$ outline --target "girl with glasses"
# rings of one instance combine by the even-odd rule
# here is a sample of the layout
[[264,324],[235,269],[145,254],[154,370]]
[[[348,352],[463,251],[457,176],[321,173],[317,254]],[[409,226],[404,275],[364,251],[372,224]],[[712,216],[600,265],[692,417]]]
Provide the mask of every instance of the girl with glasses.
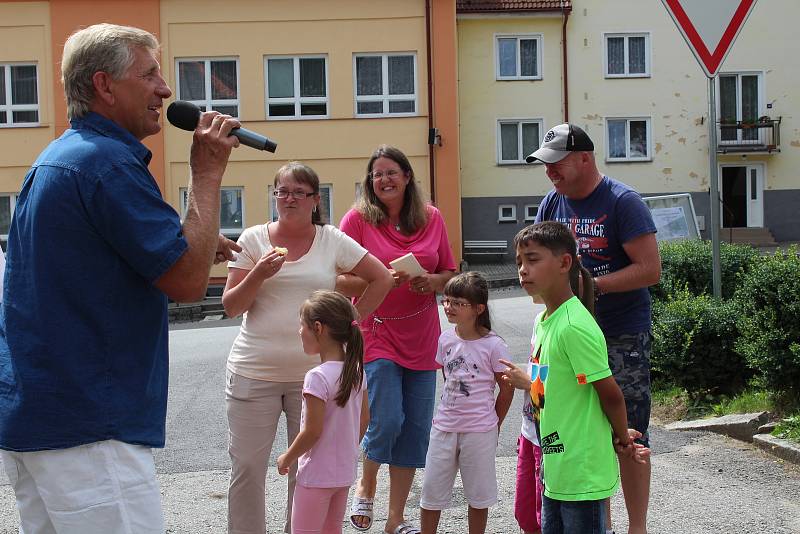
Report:
[[[297,313],[304,301],[317,289],[334,290],[337,274],[351,271],[364,280],[364,287],[356,307],[359,316],[368,316],[381,302],[393,284],[391,275],[383,265],[363,247],[333,226],[321,223],[319,215],[319,178],[311,168],[299,162],[290,162],[280,168],[274,179],[278,220],[246,229],[237,241],[243,250],[229,265],[229,273],[223,296],[223,304],[228,317],[244,316],[240,332],[233,344],[227,362],[226,404],[229,429],[229,452],[232,464],[228,495],[228,532],[265,532],[265,492],[266,470],[281,413],[285,413],[289,443],[293,441],[300,428],[302,388],[305,373],[320,363],[317,355],[304,353],[297,331]],[[291,508],[295,483],[295,467],[289,473],[285,532],[291,532]]]
[[421,530],[423,534],[433,534],[437,532],[441,511],[450,505],[456,473],[460,470],[464,495],[468,503],[468,533],[475,534],[485,533],[489,507],[497,502],[497,486],[495,460],[499,429],[513,399],[513,388],[502,380],[506,367],[500,360],[510,358],[508,348],[503,340],[492,331],[488,307],[488,283],[478,272],[467,272],[455,276],[445,286],[443,303],[447,320],[456,327],[441,333],[435,360],[442,368],[445,384],[431,430],[421,497]]
[[[426,273],[412,278],[406,273],[393,271],[394,287],[374,313],[362,316],[361,326],[365,337],[365,371],[369,382],[370,424],[362,444],[364,458],[362,475],[356,487],[349,518],[354,528],[362,531],[371,527],[378,472],[382,464],[389,464],[389,507],[385,530],[389,534],[414,534],[420,531],[405,521],[404,510],[416,469],[424,467],[435,399],[436,362],[435,355],[440,329],[435,295],[455,273],[456,264],[449,246],[444,220],[436,208],[425,202],[408,159],[398,148],[382,145],[374,152],[368,162],[360,198],[342,220],[341,229],[385,264],[412,252]],[[358,297],[363,290],[363,280],[351,274],[339,277],[336,288],[348,296]]]

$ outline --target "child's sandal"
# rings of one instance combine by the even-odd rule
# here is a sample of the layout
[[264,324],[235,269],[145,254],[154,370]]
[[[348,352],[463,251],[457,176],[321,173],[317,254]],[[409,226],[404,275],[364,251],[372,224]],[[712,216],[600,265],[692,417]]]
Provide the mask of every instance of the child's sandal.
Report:
[[[374,498],[367,498],[354,495],[351,503],[349,521],[352,527],[360,531],[366,531],[371,528],[373,520],[373,512]],[[368,520],[365,526],[361,526],[356,523],[354,519],[357,517],[366,517]]]

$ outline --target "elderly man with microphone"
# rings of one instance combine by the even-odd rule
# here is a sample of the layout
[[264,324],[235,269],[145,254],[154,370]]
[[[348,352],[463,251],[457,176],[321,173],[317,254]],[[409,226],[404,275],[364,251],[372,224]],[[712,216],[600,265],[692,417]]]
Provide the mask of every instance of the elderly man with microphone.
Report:
[[141,29],[101,23],[76,32],[65,43],[61,70],[72,127],[43,151],[25,177],[8,236],[6,293],[0,324],[0,455],[16,496],[23,531],[33,533],[164,533],[164,523],[151,448],[164,446],[168,372],[167,300],[194,301],[204,297],[212,261],[231,258],[237,246],[219,235],[220,183],[232,149],[240,142],[230,131],[240,125],[235,119],[215,112],[203,113],[196,124],[190,158],[191,175],[185,221],[164,201],[148,166],[152,154],[140,141],[159,132],[162,102],[172,94],[160,72],[157,38]]

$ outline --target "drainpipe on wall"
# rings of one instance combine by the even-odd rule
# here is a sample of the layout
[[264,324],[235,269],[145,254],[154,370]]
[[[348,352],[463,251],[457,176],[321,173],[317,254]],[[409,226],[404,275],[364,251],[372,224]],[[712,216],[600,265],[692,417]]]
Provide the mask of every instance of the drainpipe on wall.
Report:
[[563,60],[562,64],[563,68],[563,82],[564,118],[564,123],[569,123],[569,109],[568,86],[568,69],[567,46],[567,31],[566,31],[569,13],[566,9],[564,0],[561,0],[562,21],[562,56]]
[[[430,0],[426,0],[425,5],[426,42],[427,50],[427,66],[428,78],[427,82],[428,116],[428,128],[429,132],[434,128],[433,121],[433,80],[432,63],[431,8]],[[436,194],[435,183],[434,144],[429,142],[429,185],[431,202],[435,203]]]

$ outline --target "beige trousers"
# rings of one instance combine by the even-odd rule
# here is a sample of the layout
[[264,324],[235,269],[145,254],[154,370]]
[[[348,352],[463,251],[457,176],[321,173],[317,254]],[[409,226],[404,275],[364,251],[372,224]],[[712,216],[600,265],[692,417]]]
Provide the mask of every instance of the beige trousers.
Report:
[[[226,385],[226,406],[229,430],[229,453],[232,464],[228,495],[228,534],[264,534],[266,530],[265,521],[265,497],[267,468],[271,468],[270,457],[281,413],[286,413],[288,444],[292,443],[299,431],[302,406],[302,382],[283,383],[250,379],[227,371]],[[296,473],[296,464],[289,473],[289,479],[284,532],[291,532],[291,512]]]

